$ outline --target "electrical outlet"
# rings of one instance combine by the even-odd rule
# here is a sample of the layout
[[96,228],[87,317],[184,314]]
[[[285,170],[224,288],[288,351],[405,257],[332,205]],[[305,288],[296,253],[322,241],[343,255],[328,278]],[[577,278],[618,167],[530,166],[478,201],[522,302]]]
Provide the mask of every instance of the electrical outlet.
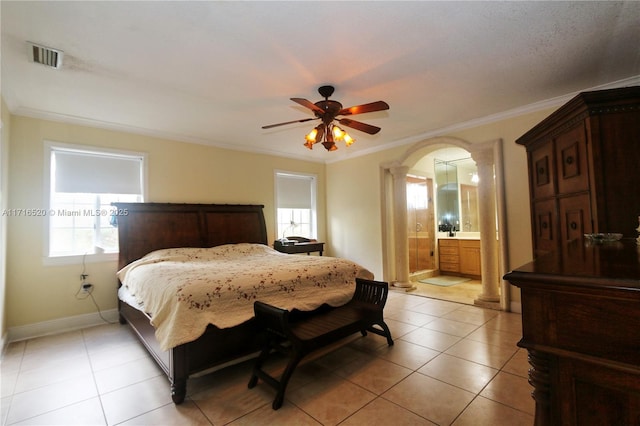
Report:
[[93,289],[93,285],[88,283],[83,283],[85,284],[82,284],[81,292],[87,294],[91,293]]

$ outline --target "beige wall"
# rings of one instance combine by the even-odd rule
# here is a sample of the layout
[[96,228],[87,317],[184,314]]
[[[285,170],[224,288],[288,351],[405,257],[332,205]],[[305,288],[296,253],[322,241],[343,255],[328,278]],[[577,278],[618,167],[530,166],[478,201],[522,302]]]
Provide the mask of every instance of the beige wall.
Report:
[[[148,155],[148,192],[146,201],[159,202],[236,203],[264,204],[269,240],[274,238],[275,217],[274,206],[274,169],[318,174],[319,237],[325,240],[325,187],[324,164],[228,150],[137,135],[23,117],[11,116],[11,126],[9,168],[9,208],[43,208],[44,190],[44,140],[146,152]],[[40,218],[24,217],[9,217],[8,222],[7,288],[6,300],[7,326],[14,327],[95,312],[95,308],[90,299],[76,300],[74,296],[80,284],[79,276],[83,265],[44,266],[42,257],[44,221]],[[101,309],[107,310],[116,308],[116,262],[91,263],[87,262],[88,279],[95,287],[94,296]]]
[[[382,244],[380,186],[380,155],[368,155],[327,165],[327,220],[328,244],[332,253],[339,257],[347,257],[359,263],[374,273],[375,279],[383,279],[382,270]],[[329,194],[328,188],[332,188],[333,193]]]
[[[0,97],[0,109],[1,115],[0,122],[1,126],[0,143],[0,211],[4,211],[8,205],[8,167],[9,161],[8,157],[9,151],[10,129],[10,115],[3,98]],[[0,218],[0,342],[4,342],[6,337],[7,329],[6,302],[6,257],[7,221],[7,217],[3,215]],[[0,350],[4,347],[0,343]]]
[[[381,198],[381,165],[402,160],[406,152],[411,149],[412,145],[407,145],[340,162],[327,164],[327,224],[331,248],[336,255],[349,257],[357,260],[372,270],[377,278],[383,277],[382,229]],[[553,111],[553,109],[528,114],[473,128],[444,135],[461,139],[471,143],[479,143],[501,139],[503,144],[505,183],[505,200],[507,213],[508,251],[509,263],[506,269],[512,269],[530,261],[532,257],[529,200],[526,153],[523,147],[516,144],[515,140]],[[512,287],[512,298],[516,303],[520,301],[518,289]]]

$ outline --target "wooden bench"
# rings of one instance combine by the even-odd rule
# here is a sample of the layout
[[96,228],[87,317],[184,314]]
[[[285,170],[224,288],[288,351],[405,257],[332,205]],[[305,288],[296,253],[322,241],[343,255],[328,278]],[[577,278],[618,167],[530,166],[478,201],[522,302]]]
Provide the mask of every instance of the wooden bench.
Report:
[[[291,312],[259,301],[254,302],[254,310],[258,325],[262,328],[264,341],[261,352],[256,361],[248,387],[253,389],[260,378],[278,391],[271,407],[276,411],[282,405],[287,384],[298,364],[307,354],[358,332],[366,337],[368,331],[385,337],[389,346],[394,343],[389,329],[383,319],[383,310],[388,294],[388,283],[357,278],[354,295],[348,303],[340,307],[328,309],[320,313],[309,315],[295,311]],[[274,350],[288,356],[289,361],[279,380],[262,370],[262,365]]]

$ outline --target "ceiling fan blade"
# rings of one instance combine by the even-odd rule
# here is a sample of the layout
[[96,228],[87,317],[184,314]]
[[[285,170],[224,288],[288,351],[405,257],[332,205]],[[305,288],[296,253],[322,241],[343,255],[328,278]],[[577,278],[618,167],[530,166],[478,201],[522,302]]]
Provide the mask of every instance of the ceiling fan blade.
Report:
[[378,133],[381,129],[380,127],[374,126],[364,123],[349,119],[345,118],[338,120],[341,124],[372,135]]
[[336,115],[352,115],[365,113],[378,111],[385,110],[389,109],[389,105],[383,101],[378,101],[369,103],[342,109]]
[[305,107],[310,109],[315,112],[322,114],[326,113],[325,112],[324,110],[313,103],[306,99],[300,98],[291,98],[289,99]]
[[316,120],[317,118],[313,117],[315,118],[308,118],[297,120],[268,125],[264,126],[262,126],[262,129],[269,129],[271,128],[289,124],[307,122],[307,121]]

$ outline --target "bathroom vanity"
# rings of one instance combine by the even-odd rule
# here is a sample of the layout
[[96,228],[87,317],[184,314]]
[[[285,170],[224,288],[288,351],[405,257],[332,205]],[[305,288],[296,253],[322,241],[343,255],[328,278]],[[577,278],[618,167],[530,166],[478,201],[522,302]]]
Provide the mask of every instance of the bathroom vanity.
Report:
[[457,275],[477,279],[481,279],[481,253],[480,240],[473,238],[438,238],[439,262],[439,270],[442,275]]

